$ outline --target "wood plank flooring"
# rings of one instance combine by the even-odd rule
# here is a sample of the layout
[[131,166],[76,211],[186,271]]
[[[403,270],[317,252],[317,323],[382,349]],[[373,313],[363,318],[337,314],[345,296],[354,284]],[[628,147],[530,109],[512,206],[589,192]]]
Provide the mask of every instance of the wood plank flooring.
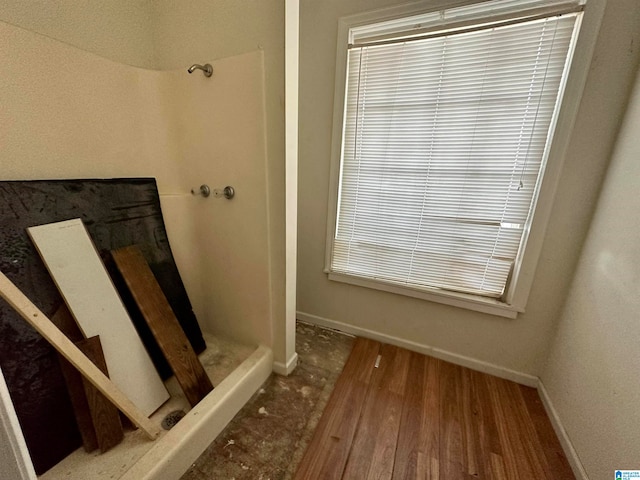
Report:
[[[462,479],[525,480],[575,479],[535,389],[392,346],[365,339],[357,340],[295,476],[296,480],[326,479],[455,480]],[[374,367],[379,354],[379,367]]]

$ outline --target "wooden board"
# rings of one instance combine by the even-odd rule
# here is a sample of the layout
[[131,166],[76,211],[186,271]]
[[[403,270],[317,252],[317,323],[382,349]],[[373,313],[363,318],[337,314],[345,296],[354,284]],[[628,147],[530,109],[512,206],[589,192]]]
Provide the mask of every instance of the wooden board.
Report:
[[[79,371],[60,354],[58,353],[58,358],[73,408],[75,417],[82,439],[82,443],[86,452],[92,452],[98,448],[98,443],[85,391],[82,376]],[[70,313],[66,305],[62,304],[56,311],[51,319],[52,323],[70,340],[75,343],[84,340],[82,333]]]
[[83,376],[108,398],[137,426],[146,433],[150,439],[158,438],[160,431],[159,427],[150,421],[122,392],[111,380],[107,377],[39,310],[4,274],[0,271],[0,296],[47,341],[73,365],[80,371]]
[[149,326],[168,362],[189,403],[194,406],[212,390],[213,386],[201,363],[196,355],[139,248],[135,245],[110,252],[141,312]]
[[[103,454],[104,453],[122,441],[124,437],[123,429],[118,410],[106,397],[89,382],[83,379],[85,393],[97,441],[98,446]],[[79,349],[108,377],[108,370],[103,353],[99,336],[95,336],[76,343]]]
[[81,220],[72,220],[28,228],[28,232],[70,310],[86,337],[99,335],[113,383],[148,417],[170,397],[154,367],[107,273]]

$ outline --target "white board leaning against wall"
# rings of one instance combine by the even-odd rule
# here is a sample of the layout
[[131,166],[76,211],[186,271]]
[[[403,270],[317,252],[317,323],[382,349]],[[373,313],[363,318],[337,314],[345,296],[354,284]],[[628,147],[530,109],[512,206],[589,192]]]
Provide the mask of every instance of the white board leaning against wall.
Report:
[[27,228],[29,234],[69,309],[86,338],[99,334],[111,381],[148,417],[168,399],[169,395],[150,358],[106,270],[84,225],[79,218],[66,221]]

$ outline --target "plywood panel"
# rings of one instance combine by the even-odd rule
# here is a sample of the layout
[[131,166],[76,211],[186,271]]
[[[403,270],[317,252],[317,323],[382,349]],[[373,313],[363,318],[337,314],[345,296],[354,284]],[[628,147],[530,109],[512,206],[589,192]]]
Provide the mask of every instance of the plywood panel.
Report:
[[180,326],[168,302],[140,250],[136,245],[111,251],[114,260],[141,312],[151,330],[174,373],[177,380],[190,404],[194,406],[212,390],[213,386],[203,367]]
[[81,220],[74,219],[66,221],[28,228],[28,233],[47,267],[73,315],[86,337],[100,336],[111,379],[115,384],[147,417],[168,399],[169,395],[153,365],[107,273]]

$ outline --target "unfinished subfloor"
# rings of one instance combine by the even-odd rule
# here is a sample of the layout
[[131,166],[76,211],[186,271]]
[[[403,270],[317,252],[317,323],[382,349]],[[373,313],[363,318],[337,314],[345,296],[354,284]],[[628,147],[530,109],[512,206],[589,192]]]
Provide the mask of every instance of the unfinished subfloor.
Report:
[[296,350],[299,356],[298,366],[289,377],[273,375],[242,409],[211,445],[183,476],[181,480],[243,480],[279,480],[292,478],[312,436],[335,384],[350,353],[354,339],[349,336],[299,322],[296,331]]

